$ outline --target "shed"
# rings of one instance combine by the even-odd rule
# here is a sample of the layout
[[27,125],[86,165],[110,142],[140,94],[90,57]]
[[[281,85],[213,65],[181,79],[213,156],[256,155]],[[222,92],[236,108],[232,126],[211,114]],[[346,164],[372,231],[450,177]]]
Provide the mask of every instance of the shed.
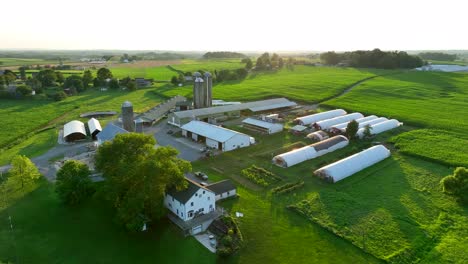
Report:
[[321,130],[314,132],[307,135],[307,138],[318,141],[321,141],[329,138],[329,135],[325,132]]
[[247,118],[242,121],[244,127],[250,130],[266,134],[272,134],[283,131],[283,125],[277,123],[273,123],[255,119],[251,118]]
[[181,127],[183,136],[187,137],[199,142],[205,143],[208,147],[221,150],[222,151],[228,151],[233,150],[238,148],[247,147],[255,141],[253,138],[248,135],[232,130],[218,126],[199,121],[192,121],[186,124]]
[[95,138],[96,140],[96,135],[103,130],[102,129],[102,128],[99,121],[97,119],[93,118],[91,118],[88,122],[88,127],[90,134],[94,140]]
[[336,117],[346,115],[347,113],[345,110],[341,109],[336,109],[334,110],[328,111],[306,116],[296,118],[295,121],[299,124],[304,126],[308,125],[313,124],[320,121]]
[[207,186],[205,187],[215,193],[215,199],[216,201],[230,197],[236,196],[236,187],[234,183],[230,180],[229,179],[221,181],[220,181]]
[[320,121],[313,124],[316,130],[327,130],[331,128],[334,125],[340,124],[346,122],[365,117],[360,113],[353,113],[333,118]]
[[112,141],[115,137],[116,135],[121,134],[129,133],[129,132],[122,128],[110,123],[99,133],[97,135],[98,145],[100,145],[105,142],[108,141]]
[[69,122],[64,125],[63,136],[65,140],[66,141],[71,142],[77,140],[85,139],[87,134],[86,133],[85,125],[80,121],[74,120]]
[[[371,128],[371,132],[370,130],[371,135],[375,135],[392,129],[396,128],[402,125],[404,123],[400,123],[398,120],[394,119],[393,119],[385,121],[370,126]],[[360,138],[364,137],[364,134],[365,128],[360,128],[357,133],[357,136]]]
[[377,145],[338,161],[323,167],[315,171],[314,174],[326,180],[334,183],[352,175],[385,159],[391,155],[390,151],[382,145]]
[[300,134],[305,132],[308,128],[308,127],[300,125],[296,125],[292,127],[291,126],[290,131],[296,134]]
[[294,165],[298,164],[307,160],[313,159],[328,153],[344,147],[350,143],[346,137],[340,135],[322,141],[314,144],[297,149],[275,156],[272,161],[275,164],[281,167],[290,167]]

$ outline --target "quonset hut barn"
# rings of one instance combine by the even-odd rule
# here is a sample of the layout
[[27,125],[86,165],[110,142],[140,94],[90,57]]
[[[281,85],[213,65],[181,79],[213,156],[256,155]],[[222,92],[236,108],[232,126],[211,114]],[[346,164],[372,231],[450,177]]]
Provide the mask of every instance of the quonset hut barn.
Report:
[[307,138],[317,141],[321,141],[329,138],[329,135],[325,132],[321,130],[314,132],[307,135]]
[[[368,116],[354,120],[357,122],[360,124],[360,123],[365,122],[372,120],[379,118],[378,117],[374,115],[370,115],[372,116]],[[332,126],[332,128],[341,129],[346,129],[347,125],[351,122],[351,120],[349,121]]]
[[65,141],[70,142],[78,140],[85,139],[87,134],[86,133],[85,125],[80,121],[74,120],[65,124],[64,127],[63,133],[63,137]]
[[[395,119],[390,119],[392,120],[389,120],[372,125],[371,124],[371,128],[370,132],[372,136],[373,135],[381,133],[398,127],[402,125],[399,121]],[[364,134],[365,128],[360,128],[357,133],[357,135],[359,138],[363,138],[364,136]]]
[[348,177],[352,175],[385,159],[391,155],[390,151],[382,145],[377,145],[338,161],[323,167],[315,171],[314,174],[321,178],[334,183]]
[[91,118],[88,122],[88,127],[90,134],[94,140],[95,138],[96,140],[96,135],[103,130],[102,129],[102,128],[99,121],[97,119],[93,118]]
[[352,113],[346,115],[333,118],[320,121],[313,124],[313,127],[317,130],[327,130],[331,128],[332,126],[353,120],[359,119],[365,117],[360,113]]
[[341,109],[336,109],[334,110],[328,111],[306,116],[296,118],[295,121],[297,123],[304,126],[313,124],[319,121],[329,119],[340,116],[346,115],[347,113],[345,110]]
[[328,153],[344,147],[350,143],[346,137],[340,135],[322,141],[314,144],[297,149],[275,156],[272,161],[276,165],[283,167],[290,167],[294,165],[298,164],[307,160],[313,159]]

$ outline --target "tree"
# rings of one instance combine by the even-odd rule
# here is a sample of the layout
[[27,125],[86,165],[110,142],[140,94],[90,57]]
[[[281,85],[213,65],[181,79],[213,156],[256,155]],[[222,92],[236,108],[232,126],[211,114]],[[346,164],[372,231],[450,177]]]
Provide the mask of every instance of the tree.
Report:
[[353,120],[349,122],[346,129],[346,134],[349,140],[353,139],[356,135],[357,132],[359,128],[359,123],[355,120]]
[[74,88],[78,91],[76,92],[82,92],[85,90],[84,87],[83,81],[81,76],[77,75],[72,75],[68,77],[67,77],[64,83],[64,87],[67,88]]
[[444,192],[450,195],[456,196],[462,203],[468,204],[468,169],[463,167],[459,167],[455,169],[455,170],[453,175],[446,176],[441,180],[441,184]]
[[178,82],[178,77],[177,76],[173,76],[171,79],[171,83],[176,86],[177,84],[178,86],[179,80]]
[[48,87],[53,86],[55,82],[57,79],[56,73],[52,70],[51,69],[47,69],[39,72],[36,77],[41,83],[42,87]]
[[23,96],[31,95],[32,92],[32,88],[30,86],[26,85],[20,85],[16,88],[16,92],[20,93]]
[[26,80],[26,67],[22,66],[23,67],[19,67],[20,77],[22,80]]
[[322,62],[328,65],[334,65],[338,64],[341,60],[340,55],[332,51],[330,52],[321,53],[320,58]]
[[133,91],[137,90],[137,85],[135,81],[134,80],[130,80],[127,84],[126,86],[128,90]]
[[65,79],[62,73],[58,71],[56,72],[55,73],[57,78],[56,79],[57,82],[61,84],[63,84],[65,80]]
[[92,83],[93,81],[93,76],[91,71],[90,70],[86,70],[83,74],[82,80],[84,88],[89,88],[91,82]]
[[248,70],[252,69],[253,65],[253,63],[251,59],[249,58],[245,58],[240,61],[243,63],[245,63],[245,69]]
[[55,101],[61,101],[67,98],[67,94],[65,92],[61,91],[60,91],[56,93],[55,93],[53,97]]
[[363,138],[366,139],[368,139],[372,137],[372,132],[371,134],[372,128],[368,123],[364,128],[363,134]]
[[18,155],[13,158],[13,159],[11,163],[11,168],[9,172],[10,173],[10,177],[21,182],[21,188],[25,187],[24,186],[24,185],[37,179],[41,176],[37,168],[31,160],[27,157],[23,155]]
[[8,69],[3,71],[3,75],[5,83],[8,85],[12,82],[14,82],[17,78],[15,73],[10,70],[9,71]]
[[73,160],[69,160],[64,163],[61,169],[57,172],[56,187],[56,191],[59,197],[65,204],[72,205],[76,205],[80,203],[84,200],[91,194],[94,192],[91,179],[89,178],[90,174],[90,170],[86,164]]
[[38,94],[43,92],[41,82],[35,78],[33,78],[30,77],[26,80],[26,84],[29,86]]
[[120,88],[119,83],[117,79],[114,78],[110,80],[109,83],[109,88],[112,89],[118,89]]
[[173,188],[181,190],[187,186],[183,175],[191,169],[191,163],[177,158],[178,151],[171,147],[162,147],[154,148],[156,142],[153,136],[134,133],[118,134],[112,142],[106,142],[98,148],[95,158],[96,168],[103,173],[104,181],[102,191],[103,196],[113,204],[116,210],[116,219],[130,230],[140,230],[146,220],[156,220],[164,216],[166,211],[163,203],[166,190]]
[[100,68],[97,72],[97,78],[101,81],[106,81],[104,80],[109,79],[113,77],[113,76],[110,70],[106,68]]

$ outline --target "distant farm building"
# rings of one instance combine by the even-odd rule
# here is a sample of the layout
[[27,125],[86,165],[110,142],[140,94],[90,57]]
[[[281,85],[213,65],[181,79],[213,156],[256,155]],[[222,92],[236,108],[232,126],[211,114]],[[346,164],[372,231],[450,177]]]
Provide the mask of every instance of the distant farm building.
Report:
[[102,128],[99,121],[97,119],[93,118],[91,118],[88,122],[88,127],[90,134],[94,140],[95,138],[96,140],[96,135],[102,131]]
[[312,139],[310,140],[321,141],[329,138],[329,135],[325,132],[321,130],[314,132],[307,135],[307,138]]
[[264,121],[251,118],[247,118],[242,121],[243,125],[243,127],[253,131],[259,132],[265,134],[272,134],[280,132],[283,130],[283,125],[276,123],[272,123]]
[[308,127],[306,126],[300,125],[296,125],[294,126],[289,129],[292,133],[297,135],[305,133],[308,129]]
[[86,132],[85,125],[80,121],[74,120],[69,122],[64,125],[63,136],[64,140],[68,142],[73,142],[73,141],[85,139],[87,135]]
[[182,101],[176,102],[175,109],[177,111],[184,111],[193,109],[193,102],[189,100],[184,100],[186,101]]
[[314,174],[321,178],[334,183],[352,175],[383,160],[391,155],[390,151],[382,145],[377,145],[338,161],[323,167],[315,171]]
[[156,106],[144,113],[137,116],[137,119],[141,119],[145,125],[151,125],[158,121],[162,118],[169,112],[173,109],[177,107],[177,104],[184,102],[187,102],[187,100],[184,96],[177,95],[162,103]]
[[334,110],[328,111],[315,114],[296,118],[295,121],[299,124],[305,126],[310,125],[323,120],[334,118],[340,116],[346,115],[347,113],[345,110],[341,109],[336,109]]
[[231,117],[240,117],[241,111],[248,110],[252,113],[273,110],[290,108],[297,105],[296,103],[283,98],[272,99],[238,104],[196,109],[171,113],[168,118],[168,123],[179,127],[193,120],[198,120],[212,123],[216,123],[219,120],[224,120]]
[[183,136],[189,138],[193,139],[195,141],[205,143],[207,147],[224,151],[230,151],[239,148],[247,147],[255,142],[254,138],[253,138],[248,135],[224,128],[199,121],[192,121],[188,123],[181,127]]
[[153,79],[137,78],[135,78],[135,82],[138,88],[147,87],[151,86],[153,81]]
[[275,156],[272,161],[276,165],[283,167],[290,167],[308,160],[313,159],[328,153],[347,146],[349,142],[347,138],[343,136],[336,136],[317,143],[297,149]]
[[99,133],[97,135],[98,145],[100,145],[107,141],[112,141],[115,137],[116,135],[121,134],[129,133],[129,132],[122,128],[110,123]]

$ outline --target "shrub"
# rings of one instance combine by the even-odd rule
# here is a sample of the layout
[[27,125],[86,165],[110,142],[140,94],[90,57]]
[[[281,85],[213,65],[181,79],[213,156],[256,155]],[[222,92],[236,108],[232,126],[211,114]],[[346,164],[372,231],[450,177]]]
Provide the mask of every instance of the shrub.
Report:
[[300,182],[292,183],[288,183],[272,189],[272,193],[275,194],[281,194],[291,192],[304,186],[304,182],[302,181],[298,181]]
[[442,187],[444,192],[451,195],[455,196],[463,203],[468,203],[468,169],[463,167],[459,167],[455,169],[455,170],[453,175],[447,176],[441,180]]
[[53,99],[56,101],[61,101],[67,98],[67,96],[65,92],[61,91],[57,92],[55,95],[54,93]]
[[241,173],[243,176],[255,183],[262,186],[267,186],[274,182],[281,181],[282,179],[271,172],[263,168],[253,165],[250,167],[242,170]]

